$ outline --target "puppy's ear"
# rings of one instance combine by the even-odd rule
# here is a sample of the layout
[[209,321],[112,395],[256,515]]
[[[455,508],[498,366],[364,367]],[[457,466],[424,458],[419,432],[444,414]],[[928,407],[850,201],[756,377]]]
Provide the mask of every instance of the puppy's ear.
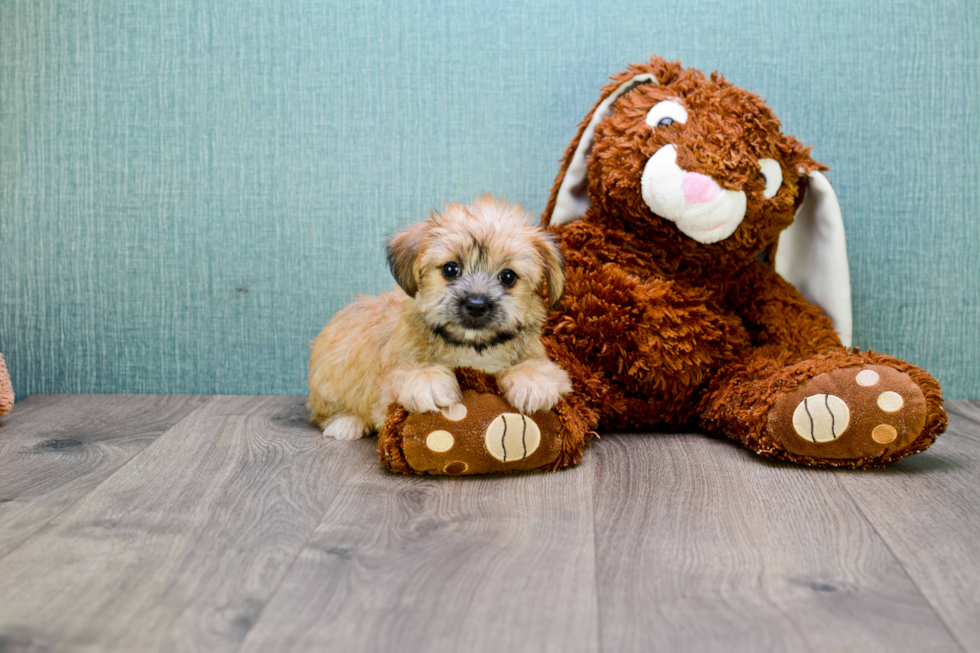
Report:
[[411,297],[415,297],[418,291],[418,277],[416,267],[416,261],[424,243],[425,236],[428,230],[427,224],[423,222],[397,234],[388,239],[386,246],[387,259],[390,270],[398,285]]
[[547,286],[549,307],[552,311],[558,308],[565,293],[565,263],[564,258],[554,237],[551,233],[543,232],[538,239],[536,244],[545,264],[545,278]]

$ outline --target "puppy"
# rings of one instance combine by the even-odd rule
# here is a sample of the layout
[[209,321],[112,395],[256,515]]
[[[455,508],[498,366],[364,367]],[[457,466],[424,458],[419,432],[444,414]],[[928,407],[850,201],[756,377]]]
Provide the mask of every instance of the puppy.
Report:
[[[387,241],[388,263],[399,288],[379,296],[362,298],[337,313],[312,344],[309,380],[311,421],[317,422],[326,436],[348,440],[362,437],[381,428],[389,405],[395,401],[411,412],[444,411],[462,400],[453,369],[468,366],[494,375],[507,400],[524,414],[549,409],[572,388],[567,373],[548,359],[539,337],[548,306],[555,309],[564,294],[563,258],[551,234],[531,225],[531,218],[521,207],[485,197],[468,206],[453,204]],[[547,287],[547,307],[541,289]]]

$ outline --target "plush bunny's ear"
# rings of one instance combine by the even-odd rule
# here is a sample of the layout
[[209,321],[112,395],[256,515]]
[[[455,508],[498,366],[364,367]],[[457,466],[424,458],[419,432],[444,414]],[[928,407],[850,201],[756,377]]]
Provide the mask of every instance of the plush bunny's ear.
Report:
[[808,300],[821,307],[830,318],[845,347],[850,347],[852,339],[852,317],[851,290],[843,220],[837,197],[828,179],[819,171],[809,172],[804,199],[791,224],[780,236],[775,255],[775,269],[785,279],[795,286]]
[[644,73],[633,76],[614,87],[601,97],[597,104],[581,123],[578,133],[566,151],[562,166],[553,188],[542,220],[544,225],[560,225],[576,220],[583,216],[590,205],[588,193],[587,159],[592,149],[595,127],[613,112],[612,106],[617,99],[636,86],[643,83],[658,83],[653,73]]

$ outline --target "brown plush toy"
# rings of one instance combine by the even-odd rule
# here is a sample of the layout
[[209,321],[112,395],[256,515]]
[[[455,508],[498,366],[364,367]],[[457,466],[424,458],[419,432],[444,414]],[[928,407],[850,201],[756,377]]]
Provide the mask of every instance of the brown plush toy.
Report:
[[582,404],[582,398],[574,394],[560,400],[552,411],[544,411],[531,415],[522,415],[503,399],[492,376],[467,368],[456,370],[457,379],[463,392],[463,403],[443,413],[408,414],[401,406],[392,406],[379,435],[379,454],[383,465],[392,471],[441,475],[481,474],[526,471],[551,471],[577,464],[582,457],[589,431],[583,416],[590,414]]
[[[561,310],[551,316],[543,333],[550,356],[571,375],[575,391],[565,414],[579,444],[589,430],[701,428],[706,433],[735,439],[763,456],[812,466],[869,467],[890,463],[928,448],[944,430],[947,420],[938,383],[925,371],[893,357],[850,349],[850,291],[842,221],[834,191],[805,146],[781,132],[779,121],[759,97],[712,75],[655,57],[614,76],[568,147],[543,218],[561,241],[567,261],[566,293]],[[392,412],[381,443],[383,464],[400,472],[475,473],[456,467],[438,470],[384,454],[393,434],[440,429],[488,447],[496,435],[485,427],[506,409],[480,412],[479,422],[429,423],[430,417]],[[507,471],[505,462],[479,471]]]
[[0,353],[0,418],[11,411],[13,407],[15,397],[8,372],[6,368],[3,356]]

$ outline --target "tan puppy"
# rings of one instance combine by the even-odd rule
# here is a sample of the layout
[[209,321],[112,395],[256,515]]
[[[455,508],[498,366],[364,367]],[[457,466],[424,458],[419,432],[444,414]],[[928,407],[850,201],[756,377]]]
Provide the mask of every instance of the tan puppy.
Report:
[[311,419],[323,429],[324,435],[340,439],[357,439],[380,428],[392,401],[415,413],[448,409],[462,399],[453,368],[470,367],[495,375],[507,400],[524,414],[551,408],[571,387],[567,373],[548,359],[540,340],[540,329],[548,311],[540,289],[546,283],[549,305],[556,308],[564,292],[563,258],[549,233],[530,225],[532,219],[521,207],[485,197],[468,206],[455,204],[390,239],[387,246],[389,266],[400,288],[376,297],[364,297],[339,312],[313,342],[309,378]]

